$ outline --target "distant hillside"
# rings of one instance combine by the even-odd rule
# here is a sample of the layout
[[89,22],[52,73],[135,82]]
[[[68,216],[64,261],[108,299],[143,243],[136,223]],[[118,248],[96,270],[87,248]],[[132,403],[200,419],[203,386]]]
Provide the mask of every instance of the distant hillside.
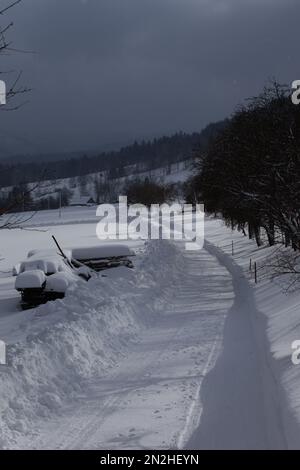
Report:
[[36,163],[44,163],[61,161],[80,158],[84,155],[95,156],[99,154],[99,152],[84,152],[70,152],[42,154],[20,154],[12,156],[0,158],[0,164],[9,165],[25,164]]
[[42,157],[42,161],[27,162],[23,163],[6,161],[3,164],[0,160],[0,187],[14,186],[32,182],[68,178],[97,173],[104,171],[111,178],[121,178],[126,176],[126,167],[134,166],[136,172],[144,172],[190,159],[196,151],[205,151],[210,140],[226,125],[226,121],[222,121],[207,126],[202,132],[190,134],[178,133],[170,137],[163,137],[149,141],[136,142],[132,145],[124,147],[117,151],[104,152],[97,155],[74,155],[70,158],[64,158],[55,162],[52,157],[45,161],[46,155]]

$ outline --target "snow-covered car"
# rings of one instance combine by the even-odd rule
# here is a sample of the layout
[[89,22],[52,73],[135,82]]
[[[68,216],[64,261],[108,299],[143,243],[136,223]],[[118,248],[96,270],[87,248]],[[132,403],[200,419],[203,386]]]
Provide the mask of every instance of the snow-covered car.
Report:
[[83,247],[73,248],[70,250],[72,254],[72,259],[74,259],[96,271],[100,271],[111,268],[121,266],[132,268],[134,266],[130,258],[136,255],[126,244],[106,243],[100,245],[89,247]]
[[119,244],[103,244],[93,247],[73,248],[65,250],[61,253],[56,250],[33,250],[29,252],[26,260],[16,265],[13,269],[13,275],[16,276],[15,286],[16,290],[20,292],[22,297],[22,306],[25,308],[38,305],[48,301],[63,298],[69,286],[73,283],[83,279],[87,281],[98,272],[103,270],[121,266],[132,268],[133,264],[130,258],[136,254],[125,245]]
[[22,297],[22,305],[25,307],[38,305],[45,302],[59,298],[63,298],[68,287],[73,283],[78,281],[82,278],[88,281],[92,274],[91,270],[87,267],[73,261],[71,251],[64,252],[65,257],[56,252],[56,250],[35,250],[28,253],[28,258],[14,267],[13,273],[16,277],[15,286],[16,290],[20,292]]

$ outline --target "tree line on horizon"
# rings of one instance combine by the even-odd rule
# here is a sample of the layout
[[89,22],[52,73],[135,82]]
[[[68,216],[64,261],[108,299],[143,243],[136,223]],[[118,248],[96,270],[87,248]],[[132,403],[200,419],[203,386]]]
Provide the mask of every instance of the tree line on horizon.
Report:
[[204,151],[207,146],[209,141],[214,135],[217,129],[223,126],[222,122],[208,125],[202,132],[189,134],[181,132],[175,134],[169,137],[163,137],[149,141],[136,142],[130,146],[124,147],[117,151],[105,152],[95,156],[90,156],[84,155],[80,157],[55,161],[44,161],[39,162],[36,156],[34,161],[24,163],[16,162],[10,163],[7,161],[0,163],[0,187],[15,186],[33,182],[76,177],[95,173],[106,172],[109,180],[127,176],[126,171],[131,171],[130,167],[134,166],[137,172],[147,171],[175,163],[192,158],[196,150]]

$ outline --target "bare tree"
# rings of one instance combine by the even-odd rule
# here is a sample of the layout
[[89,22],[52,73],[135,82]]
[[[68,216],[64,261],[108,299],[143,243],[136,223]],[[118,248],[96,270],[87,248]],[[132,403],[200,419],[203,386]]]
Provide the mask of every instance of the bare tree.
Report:
[[[11,104],[14,99],[18,96],[26,93],[31,90],[26,87],[21,85],[22,71],[8,71],[0,69],[0,78],[4,75],[9,77],[10,82],[6,90],[6,101],[8,105],[0,107],[0,109],[6,111],[12,111],[21,107],[24,103]],[[30,51],[25,51],[18,49],[14,47],[12,42],[8,39],[9,33],[13,26],[13,22],[8,22],[1,26],[0,27],[0,56],[6,56],[12,53],[17,52],[26,53]],[[0,18],[6,14],[9,10],[19,4],[23,0],[15,0],[8,3],[2,0],[0,0]]]
[[[30,218],[34,215],[26,216],[14,212],[21,204],[24,205],[24,201],[36,190],[37,186],[33,186],[22,191],[17,194],[0,208],[0,229],[5,229],[20,228],[22,223],[26,222]],[[25,52],[14,48],[12,42],[8,38],[8,34],[13,26],[13,22],[10,22],[0,27],[0,58],[14,52]],[[20,85],[20,81],[22,72],[18,72],[12,80],[6,91],[6,100],[9,104],[17,95],[23,94],[29,91],[29,89]],[[15,0],[7,3],[2,0],[0,0],[0,18],[6,14],[9,10],[19,4],[23,0]],[[5,106],[0,108],[2,110],[10,111],[18,109],[22,104],[17,104],[13,106]],[[4,74],[6,75],[11,73],[0,69],[0,76]]]
[[281,286],[285,292],[297,290],[299,289],[300,279],[300,254],[292,249],[283,247],[282,245],[278,245],[269,255],[265,260],[263,264],[260,269],[262,269],[266,275],[272,279],[281,278]]
[[18,191],[14,193],[12,198],[6,202],[4,206],[0,207],[0,229],[8,229],[23,228],[23,224],[27,222],[34,217],[36,213],[35,211],[28,213],[21,212],[18,210],[20,206],[23,206],[25,201],[27,201],[35,192],[39,188],[40,184],[38,182],[36,185],[29,187],[25,187],[23,191]]

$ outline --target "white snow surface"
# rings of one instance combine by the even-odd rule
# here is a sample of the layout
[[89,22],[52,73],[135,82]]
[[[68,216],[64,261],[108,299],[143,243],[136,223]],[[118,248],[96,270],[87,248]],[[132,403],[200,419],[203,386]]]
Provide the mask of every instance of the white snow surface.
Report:
[[[0,280],[0,337],[7,342],[8,366],[0,366],[0,448],[106,449],[235,448],[273,449],[300,448],[300,366],[293,365],[291,359],[293,341],[300,339],[300,295],[297,291],[288,295],[282,292],[280,282],[271,282],[261,267],[272,249],[264,247],[259,248],[240,233],[228,229],[220,221],[207,219],[204,249],[193,252],[184,251],[184,242],[154,241],[139,248],[134,271],[121,267],[104,272],[104,277],[70,286],[65,298],[26,312],[17,311],[17,296],[12,289],[12,280],[3,274]],[[50,234],[38,232],[2,231],[3,270],[25,257],[23,251],[31,246],[45,247]],[[64,246],[72,246],[76,238],[84,246],[95,246],[95,228],[83,215],[84,224],[50,227]],[[250,258],[259,264],[259,283],[255,285],[249,266]]]
[[41,288],[45,282],[46,278],[44,272],[44,271],[36,269],[28,271],[25,271],[19,274],[16,279],[15,286],[16,289],[35,288]]
[[[95,448],[176,447],[187,440],[192,425],[189,417],[191,407],[198,407],[198,389],[204,372],[210,369],[213,365],[220,341],[225,315],[232,302],[232,288],[230,278],[214,259],[206,252],[198,252],[203,264],[217,274],[214,285],[219,298],[208,287],[207,275],[197,269],[200,260],[184,252],[183,245],[178,247],[167,241],[150,242],[140,256],[135,270],[117,268],[106,272],[106,276],[85,284],[79,289],[71,287],[65,299],[52,302],[31,311],[30,318],[25,318],[19,328],[25,329],[22,340],[8,347],[9,366],[0,374],[1,410],[2,417],[1,444],[3,448]],[[202,306],[199,312],[199,296],[201,292]]]
[[[35,250],[30,250],[27,255],[27,258],[38,259],[51,258],[55,257],[61,260],[62,259],[62,255],[57,251],[59,250],[51,249],[45,250],[41,250],[33,249]],[[72,251],[64,248],[63,252],[66,258],[70,260],[71,260],[72,256]]]
[[97,246],[91,247],[84,247],[72,248],[71,250],[73,258],[79,260],[89,260],[110,257],[116,257],[133,256],[134,254],[133,250],[130,250],[128,246],[124,244],[108,243],[102,243]]
[[[206,226],[206,239],[218,248],[220,257],[223,253],[227,263],[233,264],[229,270],[237,269],[238,276],[243,276],[250,287],[250,297],[243,294],[243,285],[237,287],[236,292],[241,293],[242,309],[250,317],[254,346],[259,359],[259,371],[262,381],[261,385],[263,393],[261,399],[264,404],[261,410],[262,422],[258,418],[256,423],[266,424],[266,439],[264,443],[264,448],[277,448],[300,449],[300,365],[294,365],[292,361],[292,343],[300,338],[300,286],[293,292],[285,292],[284,277],[271,281],[269,269],[265,267],[277,253],[278,247],[269,247],[265,245],[258,248],[253,240],[249,241],[243,234],[226,228],[220,220],[209,220]],[[236,341],[249,342],[249,331],[242,332],[240,328],[231,321],[230,329],[237,328],[235,333],[228,335],[227,350],[231,350],[232,354],[236,354],[237,377],[234,383],[236,388],[235,395],[238,404],[240,390],[238,386],[247,377],[247,369],[240,359],[240,350],[233,348],[233,335],[237,335]],[[239,411],[235,408],[231,409],[228,404],[214,401],[219,410],[227,408],[232,429],[235,429],[233,420]],[[248,390],[248,410],[255,413],[259,408],[259,403],[253,401],[254,387],[250,384]],[[216,447],[216,440],[211,439],[209,443],[199,434],[196,441],[202,440],[205,448]],[[239,441],[233,432],[227,434],[231,443],[226,446],[235,447]],[[254,261],[258,264],[258,285],[254,283]],[[211,392],[218,384],[213,381],[208,388]],[[240,436],[243,436],[242,420],[240,419]],[[222,415],[218,415],[218,423],[222,422]],[[232,240],[234,244],[234,254],[232,257]],[[252,263],[252,271],[249,270],[250,258]],[[240,410],[244,419],[246,411]],[[245,448],[246,444],[241,442],[241,447]],[[222,446],[226,445],[226,441],[222,440]],[[209,427],[213,427],[214,423],[210,422]],[[232,371],[233,361],[229,365]],[[196,442],[192,439],[191,445]],[[247,426],[249,430],[249,420]]]
[[19,270],[21,274],[27,271],[37,270],[41,270],[47,275],[54,274],[58,272],[65,271],[66,269],[66,265],[64,259],[54,251],[52,254],[45,254],[37,252],[36,254],[31,256],[25,261],[21,262],[20,268]]
[[61,293],[65,293],[70,285],[75,281],[74,277],[70,273],[68,276],[66,272],[58,272],[47,277],[45,290],[48,291],[58,292]]
[[[168,166],[144,171],[139,170],[137,165],[131,165],[122,168],[127,176],[111,179],[106,171],[86,175],[87,183],[85,189],[85,194],[83,195],[77,178],[66,178],[29,183],[29,187],[32,191],[32,195],[34,199],[43,199],[50,193],[58,195],[60,190],[66,187],[73,192],[72,201],[81,204],[84,199],[96,198],[94,185],[95,177],[104,183],[111,182],[118,188],[119,195],[124,192],[124,188],[129,181],[138,180],[143,181],[147,178],[160,184],[171,183],[183,183],[189,179],[193,173],[193,169],[194,159],[192,158],[175,163]],[[0,195],[6,198],[13,187],[0,187]],[[80,207],[73,207],[77,211]],[[9,215],[11,221],[14,219]],[[55,211],[46,211],[49,213]]]
[[[13,269],[12,274],[16,276],[15,287],[16,289],[37,288],[41,288],[46,281],[46,291],[52,291],[64,293],[71,284],[79,281],[78,277],[72,269],[67,264],[64,258],[54,250],[32,250],[29,252],[26,260],[16,265]],[[71,259],[71,251],[67,251],[67,252]]]

